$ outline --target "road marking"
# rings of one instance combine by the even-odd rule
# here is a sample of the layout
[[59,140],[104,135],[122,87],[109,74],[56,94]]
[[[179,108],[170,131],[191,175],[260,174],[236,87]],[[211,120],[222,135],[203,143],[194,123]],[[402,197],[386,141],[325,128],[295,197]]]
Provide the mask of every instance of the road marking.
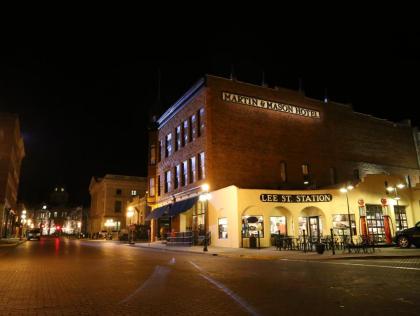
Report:
[[166,278],[167,275],[170,271],[170,269],[166,267],[160,266],[156,266],[154,271],[147,280],[132,293],[129,295],[123,300],[118,303],[121,304],[125,304],[131,300],[148,286],[153,283],[156,284]]
[[247,312],[252,315],[257,316],[259,315],[251,305],[249,304],[242,298],[224,285],[210,277],[203,269],[193,262],[189,261],[195,268],[201,272],[199,275],[218,288],[240,305]]
[[420,268],[407,267],[397,266],[376,265],[371,264],[367,264],[347,263],[330,262],[318,261],[301,260],[285,259],[280,259],[283,261],[307,262],[316,263],[330,264],[341,265],[360,266],[367,267],[372,267],[387,268],[392,269],[411,270],[420,271]]

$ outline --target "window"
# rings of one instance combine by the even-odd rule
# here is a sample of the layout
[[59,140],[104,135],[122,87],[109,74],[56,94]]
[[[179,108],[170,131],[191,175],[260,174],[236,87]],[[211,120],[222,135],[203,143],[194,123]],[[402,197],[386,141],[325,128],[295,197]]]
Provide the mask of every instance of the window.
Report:
[[158,161],[159,163],[162,159],[162,141],[158,141]]
[[307,164],[303,164],[302,167],[302,171],[304,183],[305,185],[309,184],[309,165]]
[[152,176],[149,180],[149,195],[150,197],[154,197],[155,195],[155,178],[153,177]]
[[353,172],[353,180],[357,180],[356,181],[360,180],[360,178],[359,169],[354,169]]
[[[335,214],[331,216],[333,216],[332,224],[334,234],[340,236],[348,236],[350,235],[349,226],[348,214]],[[352,229],[352,234],[354,237],[357,233],[356,229],[355,216],[354,214],[350,214],[351,223]]]
[[366,216],[368,232],[368,235],[373,235],[374,237],[375,243],[382,242],[386,241],[385,240],[385,233],[383,215],[382,206],[380,205],[366,204]]
[[177,189],[179,186],[181,182],[180,180],[181,176],[181,165],[176,165],[175,170],[174,187],[174,189]]
[[270,230],[271,234],[278,234],[287,235],[286,221],[286,217],[284,216],[273,216],[271,217],[270,218]]
[[253,234],[256,238],[259,234],[260,239],[264,237],[264,232],[263,228],[264,228],[263,216],[259,215],[255,216],[251,215],[253,216],[242,216],[242,231],[243,237],[248,238]]
[[203,152],[198,155],[198,180],[201,180],[205,178],[205,153]]
[[54,212],[54,218],[57,218],[58,214],[58,212]]
[[122,190],[120,189],[116,189],[116,195],[121,195],[122,194]]
[[182,185],[185,186],[188,184],[188,165],[187,161],[184,161],[182,164]]
[[394,205],[394,211],[395,217],[396,227],[398,231],[400,230],[407,229],[408,227],[406,211],[405,206]]
[[197,117],[194,113],[191,117],[191,140],[192,140],[196,139],[197,135]]
[[181,126],[177,126],[175,132],[175,151],[178,151],[181,147]]
[[170,192],[172,188],[171,185],[171,171],[166,171],[165,174],[165,188],[164,186],[165,191],[164,191],[165,193]]
[[122,201],[117,201],[119,200],[115,201],[114,208],[114,210],[116,213],[119,212],[117,213],[121,212],[122,208]]
[[193,157],[191,158],[190,159],[190,183],[192,183],[196,181],[196,159],[197,158]]
[[204,134],[205,125],[204,118],[204,108],[202,108],[199,110],[198,121],[198,136],[200,136]]
[[165,157],[169,157],[172,153],[172,143],[171,145],[172,139],[172,134],[170,133],[166,136],[165,153]]
[[405,178],[406,186],[409,188],[411,188],[411,180],[409,175],[406,175]]
[[226,218],[219,218],[218,221],[218,227],[219,239],[227,239],[228,237],[228,219]]
[[336,185],[336,172],[334,167],[331,167],[330,170],[330,184],[334,185],[335,183]]
[[199,201],[196,206],[197,207],[193,207],[193,221],[192,226],[193,224],[193,230],[197,230],[199,235],[201,236],[205,234],[205,228],[204,230],[205,220],[205,202],[201,201]]
[[189,139],[189,125],[188,120],[187,120],[183,122],[183,146],[184,146],[188,143]]
[[154,144],[150,146],[150,164],[153,165],[156,163],[156,147]]
[[136,196],[137,195],[137,191],[135,190],[131,190],[131,196]]
[[281,182],[285,183],[287,181],[286,164],[285,162],[281,162],[280,165],[280,172]]
[[157,175],[157,195],[160,196],[161,194],[161,179],[160,175]]

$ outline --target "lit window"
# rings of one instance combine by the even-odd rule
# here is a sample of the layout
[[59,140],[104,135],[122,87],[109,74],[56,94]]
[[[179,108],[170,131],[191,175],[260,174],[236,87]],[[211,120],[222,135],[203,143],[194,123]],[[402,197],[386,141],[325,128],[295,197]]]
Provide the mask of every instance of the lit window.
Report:
[[244,238],[248,238],[252,235],[256,237],[258,237],[258,236],[262,238],[264,237],[264,225],[263,216],[257,215],[259,216],[255,216],[253,215],[251,216],[243,216],[242,219],[242,235]]
[[155,178],[153,177],[152,176],[149,180],[149,196],[154,197],[155,195]]
[[175,151],[179,150],[181,147],[181,126],[177,126],[176,129],[176,134],[175,132],[176,137],[175,142]]
[[199,110],[198,121],[198,125],[199,127],[198,132],[198,136],[200,136],[204,134],[205,125],[204,118],[204,108],[202,108]]
[[158,161],[160,162],[162,159],[162,152],[163,154],[162,147],[162,141],[158,141]]
[[187,120],[183,122],[183,146],[184,146],[188,143],[189,139],[189,125],[188,120]]
[[198,171],[199,172],[198,177],[199,175],[199,180],[201,180],[205,178],[205,153],[203,152],[198,155],[198,162],[199,166]]
[[164,192],[166,193],[171,191],[172,190],[171,183],[171,171],[166,171],[165,174],[165,184],[164,188],[165,190]]
[[191,116],[191,140],[192,140],[196,139],[197,135],[197,121],[196,116],[195,114]]
[[175,168],[175,172],[174,185],[174,189],[177,189],[179,186],[181,182],[180,183],[181,171],[181,165],[177,165]]
[[136,196],[137,195],[137,191],[135,190],[131,190],[131,194],[132,196]]
[[196,181],[196,159],[197,158],[193,157],[191,158],[190,159],[190,183],[192,183]]
[[182,164],[182,185],[185,186],[188,184],[188,165],[187,161],[184,161]]
[[172,151],[172,143],[171,145],[172,139],[172,135],[170,132],[166,137],[166,142],[165,157],[169,157],[171,155]]
[[309,168],[308,164],[303,164],[302,166],[302,170],[303,178],[304,182],[302,182],[306,185],[310,184],[309,183]]
[[219,239],[227,239],[228,237],[228,219],[226,218],[219,218],[218,221],[218,227]]

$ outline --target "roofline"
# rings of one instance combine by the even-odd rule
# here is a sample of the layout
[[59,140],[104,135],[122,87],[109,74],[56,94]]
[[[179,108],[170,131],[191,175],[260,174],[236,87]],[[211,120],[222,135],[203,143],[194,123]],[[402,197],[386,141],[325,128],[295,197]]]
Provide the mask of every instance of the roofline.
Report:
[[158,129],[159,129],[176,114],[182,109],[191,98],[195,96],[198,91],[204,86],[206,82],[205,77],[202,77],[180,98],[167,110],[163,113],[157,121],[158,125]]

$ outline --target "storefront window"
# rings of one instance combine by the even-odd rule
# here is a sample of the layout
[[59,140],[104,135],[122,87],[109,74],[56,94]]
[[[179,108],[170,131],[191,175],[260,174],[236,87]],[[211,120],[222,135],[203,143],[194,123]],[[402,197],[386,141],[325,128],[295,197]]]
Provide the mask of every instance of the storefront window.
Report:
[[227,218],[222,218],[218,219],[218,225],[219,239],[227,239],[228,237],[228,222]]
[[205,214],[205,207],[204,202],[199,201],[196,205],[196,207],[193,207],[193,230],[198,232],[199,235],[204,235]]
[[[344,235],[349,236],[350,234],[349,227],[348,214],[334,214],[333,217],[333,223],[332,221],[333,227],[333,231],[335,235],[344,236]],[[354,214],[350,214],[352,230],[352,234],[354,237],[357,233],[356,229],[355,216]]]
[[286,222],[286,217],[284,216],[277,216],[275,217],[270,217],[270,230],[271,234],[278,234],[287,235]]
[[264,228],[263,216],[261,216],[257,215],[257,216],[252,215],[250,216],[243,216],[242,219],[242,231],[243,237],[247,238],[253,235],[257,237],[259,233],[259,237],[263,238],[264,236],[264,232],[263,228]]
[[373,235],[376,243],[379,242],[384,242],[385,240],[385,233],[383,216],[382,207],[381,205],[373,205],[367,204],[366,207],[366,216],[368,232],[368,235]]
[[395,220],[396,224],[397,230],[402,230],[408,228],[407,218],[406,213],[405,206],[400,206],[394,205]]

